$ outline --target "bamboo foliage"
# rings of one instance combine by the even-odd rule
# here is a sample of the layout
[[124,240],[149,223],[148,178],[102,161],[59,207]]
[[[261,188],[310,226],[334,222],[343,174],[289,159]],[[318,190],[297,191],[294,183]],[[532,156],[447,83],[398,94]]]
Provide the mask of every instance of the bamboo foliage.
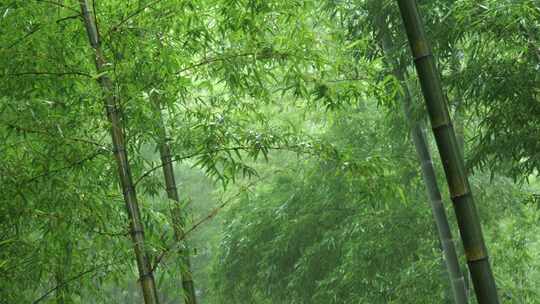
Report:
[[95,63],[96,71],[99,76],[97,79],[105,97],[105,107],[108,119],[111,126],[111,134],[115,157],[117,165],[119,178],[130,223],[130,231],[135,253],[144,300],[146,304],[159,304],[157,291],[149,259],[145,249],[144,229],[141,219],[139,207],[130,169],[123,130],[123,124],[120,117],[121,108],[113,92],[113,84],[111,79],[107,75],[107,61],[102,52],[100,39],[95,22],[94,16],[90,13],[88,0],[80,0],[80,7],[89,42],[91,47],[95,53]]
[[[443,175],[428,126],[420,90],[405,38],[397,3],[389,0],[345,1],[112,1],[84,0],[86,20],[77,1],[5,1],[0,6],[0,232],[0,303],[144,302],[134,249],[143,254],[143,278],[153,272],[158,301],[184,303],[190,294],[199,303],[454,303],[452,285],[461,288],[461,276],[445,263],[456,259],[448,248],[456,247],[461,268],[466,267],[464,246],[438,234],[434,213],[444,234],[447,214],[455,241],[459,237],[448,191],[439,184]],[[540,31],[534,1],[512,1],[440,0],[417,1],[442,79],[459,148],[467,141],[466,163],[477,170],[470,180],[495,272],[501,302],[540,303],[539,196],[538,163],[539,125],[533,117],[539,115],[536,48]],[[476,303],[471,275],[462,268],[469,302]],[[134,205],[129,170],[140,206]],[[144,227],[144,240],[140,228],[129,223],[138,218]],[[185,172],[176,162],[193,167]]]
[[397,0],[399,6],[413,55],[416,68],[421,85],[431,123],[446,176],[463,244],[477,299],[480,304],[489,303],[499,303],[495,280],[491,269],[479,219],[472,195],[465,169],[464,160],[459,147],[449,114],[447,103],[442,88],[440,78],[430,46],[426,37],[415,0]]

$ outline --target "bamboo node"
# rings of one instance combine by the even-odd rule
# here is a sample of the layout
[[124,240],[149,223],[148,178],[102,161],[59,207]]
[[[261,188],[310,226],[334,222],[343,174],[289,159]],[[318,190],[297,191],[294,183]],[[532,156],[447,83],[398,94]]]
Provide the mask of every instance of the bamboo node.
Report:
[[488,259],[487,252],[486,254],[485,250],[479,247],[475,247],[473,248],[465,249],[465,253],[466,257],[468,263],[472,263]]
[[432,130],[436,132],[437,131],[446,127],[453,128],[453,127],[450,121],[449,117],[445,117],[442,119],[435,119],[431,120],[431,122]]
[[152,279],[153,281],[153,274],[152,272],[149,272],[141,274],[139,276],[139,281],[142,281],[146,279]]
[[466,196],[471,194],[470,191],[468,184],[462,179],[458,177],[457,178],[453,178],[449,179],[449,183],[450,182],[452,186],[449,190],[450,190],[450,196],[452,200],[452,201],[456,202],[460,199]]
[[422,40],[418,40],[414,43],[413,47],[414,61],[415,62],[419,61],[425,58],[433,56],[432,52],[431,52],[427,42],[426,42]]
[[113,148],[113,153],[122,153],[126,152],[126,150],[123,146],[119,147],[121,146],[117,146]]
[[144,234],[144,231],[140,229],[132,229],[131,232],[132,235],[139,234]]

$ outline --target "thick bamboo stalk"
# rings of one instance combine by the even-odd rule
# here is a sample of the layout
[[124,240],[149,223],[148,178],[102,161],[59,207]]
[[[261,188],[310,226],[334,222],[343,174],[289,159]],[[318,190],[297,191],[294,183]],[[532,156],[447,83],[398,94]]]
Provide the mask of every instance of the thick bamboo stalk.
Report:
[[496,285],[489,261],[486,247],[484,241],[480,221],[473,199],[465,168],[463,157],[457,143],[456,136],[451,123],[446,99],[443,92],[439,74],[431,49],[425,34],[415,0],[397,0],[412,51],[416,68],[418,74],[433,130],[444,169],[456,216],[463,244],[477,299],[480,304],[499,303]]
[[191,269],[190,252],[188,242],[184,238],[185,219],[180,205],[181,203],[176,184],[172,157],[165,127],[163,117],[158,99],[154,99],[153,103],[157,126],[158,144],[162,166],[166,189],[168,198],[174,201],[175,205],[171,210],[175,237],[176,242],[181,242],[182,245],[179,251],[181,266],[180,270],[182,281],[182,285],[184,293],[184,302],[187,304],[196,304],[197,302]]
[[139,274],[139,278],[145,303],[148,304],[155,304],[159,303],[155,282],[148,256],[145,247],[144,232],[140,214],[139,207],[130,169],[123,131],[123,127],[119,112],[120,108],[118,101],[113,92],[113,84],[111,80],[107,75],[107,62],[101,49],[100,40],[94,18],[89,10],[88,0],[80,0],[80,6],[90,45],[95,53],[95,62],[96,70],[99,76],[97,79],[103,91],[105,98],[105,107],[108,119],[111,125],[111,134],[120,183],[130,224],[130,230],[136,258]]
[[410,131],[413,142],[420,165],[422,175],[435,222],[447,271],[449,276],[454,302],[457,304],[466,304],[468,301],[463,277],[450,227],[444,207],[429,149],[423,130],[422,123],[415,120],[411,112],[412,98],[406,82],[405,72],[394,59],[394,55],[392,51],[394,48],[394,44],[389,34],[388,25],[381,15],[376,21],[379,29],[383,52],[387,63],[393,70],[394,75],[402,85],[404,95],[402,99],[402,104],[405,116],[410,126]]

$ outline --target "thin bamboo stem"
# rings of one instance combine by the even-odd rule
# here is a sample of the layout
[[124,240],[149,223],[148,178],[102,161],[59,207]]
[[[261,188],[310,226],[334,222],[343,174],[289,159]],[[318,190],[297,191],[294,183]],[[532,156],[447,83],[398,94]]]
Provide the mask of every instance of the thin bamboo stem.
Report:
[[121,108],[115,95],[112,81],[107,75],[107,61],[102,51],[100,40],[95,21],[94,16],[90,13],[88,0],[80,0],[80,6],[90,45],[95,53],[95,65],[98,75],[100,75],[97,79],[105,97],[105,107],[111,127],[111,134],[118,171],[119,181],[122,189],[130,225],[130,230],[136,258],[139,274],[139,278],[145,303],[148,304],[159,304],[158,297],[153,274],[145,246],[144,230],[141,218],[137,197],[133,183],[123,130],[123,125],[120,115]]
[[185,230],[185,218],[181,208],[181,203],[175,178],[171,149],[169,143],[163,117],[160,106],[159,99],[153,97],[153,105],[156,118],[157,127],[158,143],[162,167],[165,183],[167,195],[169,199],[173,200],[175,204],[171,211],[172,215],[175,238],[176,242],[182,243],[179,253],[181,264],[180,270],[182,281],[182,286],[184,293],[184,300],[185,304],[196,304],[197,300],[194,285],[191,269],[190,250],[189,245],[185,237],[184,228]]

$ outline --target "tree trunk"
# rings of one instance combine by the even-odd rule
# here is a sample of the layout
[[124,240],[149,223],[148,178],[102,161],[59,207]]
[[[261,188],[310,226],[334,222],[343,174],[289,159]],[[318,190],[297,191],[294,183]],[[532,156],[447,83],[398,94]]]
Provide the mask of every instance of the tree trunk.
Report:
[[426,37],[415,0],[397,0],[399,6],[413,55],[435,138],[443,165],[457,220],[463,244],[477,299],[480,304],[488,304],[499,303],[496,285],[489,261],[486,247],[484,241],[480,222],[474,202],[465,169],[463,157],[457,143],[456,136],[452,126],[447,104],[442,88],[440,76],[433,57],[431,49]]
[[[153,100],[153,104],[157,126],[157,138],[167,194],[168,198],[174,201],[176,205],[171,209],[175,238],[176,242],[180,242],[182,245],[179,252],[181,263],[180,269],[185,302],[187,304],[195,304],[197,303],[193,279],[191,269],[190,252],[188,243],[184,236],[185,220],[176,184],[173,163],[170,146],[168,140],[158,95]],[[159,93],[153,93],[155,96]]]
[[392,51],[394,47],[394,43],[389,35],[389,30],[383,15],[376,20],[379,29],[383,52],[387,63],[394,70],[394,75],[402,85],[404,93],[402,100],[402,104],[406,119],[410,125],[410,130],[417,156],[420,162],[422,175],[427,192],[432,212],[436,225],[441,247],[443,253],[447,271],[450,279],[455,304],[466,304],[468,301],[464,281],[451,231],[438,186],[436,175],[429,150],[429,147],[424,134],[422,123],[416,120],[411,112],[412,102],[411,95],[406,82],[405,72],[394,59],[394,55]]
[[129,220],[131,235],[135,253],[144,300],[146,304],[158,304],[158,299],[157,292],[151,267],[145,247],[144,232],[140,214],[139,207],[130,169],[123,131],[123,124],[120,117],[120,112],[121,108],[113,91],[113,84],[111,80],[107,75],[107,61],[103,54],[100,43],[100,39],[94,19],[89,10],[88,0],[80,0],[80,6],[90,45],[95,52],[95,62],[96,70],[99,76],[97,79],[102,89],[104,97],[106,113],[111,126],[111,134],[115,157],[118,170],[118,175],[124,198]]

